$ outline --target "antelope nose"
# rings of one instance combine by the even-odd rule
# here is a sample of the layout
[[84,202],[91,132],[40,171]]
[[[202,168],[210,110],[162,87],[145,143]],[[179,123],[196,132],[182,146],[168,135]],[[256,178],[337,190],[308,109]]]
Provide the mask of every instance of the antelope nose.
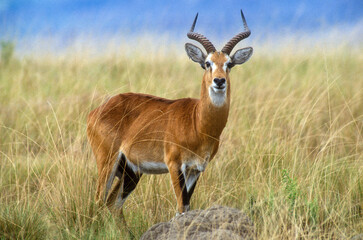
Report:
[[214,78],[213,82],[214,80],[214,82],[218,87],[219,88],[224,85],[226,81],[225,78]]

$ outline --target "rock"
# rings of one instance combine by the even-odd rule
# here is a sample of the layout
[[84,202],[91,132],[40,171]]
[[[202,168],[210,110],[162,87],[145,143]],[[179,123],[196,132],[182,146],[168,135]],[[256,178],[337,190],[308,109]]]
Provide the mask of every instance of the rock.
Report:
[[140,240],[151,240],[158,239],[156,240],[179,239],[208,239],[206,240],[219,239],[227,240],[234,239],[255,239],[254,227],[252,221],[243,213],[237,209],[221,206],[214,206],[205,210],[195,210],[187,212],[185,214],[174,217],[171,221],[156,224],[143,234]]
[[363,240],[363,234],[358,234],[360,235],[357,235],[351,238],[351,240]]

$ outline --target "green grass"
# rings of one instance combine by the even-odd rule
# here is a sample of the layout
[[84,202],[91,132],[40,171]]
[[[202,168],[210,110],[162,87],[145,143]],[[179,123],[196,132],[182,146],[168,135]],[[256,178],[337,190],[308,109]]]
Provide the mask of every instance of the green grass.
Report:
[[[191,202],[192,209],[203,208],[218,204],[239,208],[248,214],[254,221],[259,239],[346,239],[363,232],[363,53],[361,48],[353,50],[346,47],[326,50],[314,49],[303,54],[294,54],[294,48],[288,48],[278,54],[264,54],[265,49],[255,48],[255,54],[249,62],[232,70],[232,104],[228,123],[222,135],[220,149],[216,157],[201,176]],[[172,50],[171,56],[158,51],[151,53],[140,50],[125,55],[122,50],[113,50],[114,54],[94,55],[68,52],[62,55],[31,55],[20,58],[10,57],[0,65],[0,239],[127,239],[132,238],[117,216],[112,216],[108,210],[96,204],[94,198],[97,175],[96,164],[86,137],[86,118],[90,110],[100,105],[107,96],[122,92],[142,92],[169,98],[199,97],[202,69],[182,54]],[[138,239],[152,224],[172,219],[176,212],[176,202],[168,175],[145,175],[125,204],[125,214],[129,227]]]

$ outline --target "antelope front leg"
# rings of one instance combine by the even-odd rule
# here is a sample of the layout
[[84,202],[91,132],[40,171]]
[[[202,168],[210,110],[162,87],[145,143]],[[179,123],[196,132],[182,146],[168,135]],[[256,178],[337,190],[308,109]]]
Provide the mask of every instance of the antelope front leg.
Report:
[[169,167],[170,177],[171,175],[171,180],[177,200],[178,210],[179,213],[184,213],[184,212],[189,210],[189,199],[187,190],[185,186],[185,181],[179,165],[174,163],[171,163]]

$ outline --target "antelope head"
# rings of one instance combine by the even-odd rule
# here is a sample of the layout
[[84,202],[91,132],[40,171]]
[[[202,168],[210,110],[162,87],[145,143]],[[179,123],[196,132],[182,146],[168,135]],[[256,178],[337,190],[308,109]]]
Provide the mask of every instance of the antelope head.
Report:
[[216,51],[216,49],[210,41],[206,37],[199,33],[194,32],[194,30],[198,16],[197,14],[190,30],[187,35],[190,39],[195,40],[201,44],[205,49],[207,53],[206,54],[198,47],[190,43],[185,43],[185,48],[188,56],[195,62],[199,63],[202,68],[205,69],[202,85],[202,90],[207,92],[213,105],[220,108],[229,102],[230,86],[230,82],[229,73],[235,65],[243,64],[245,62],[250,58],[253,52],[253,47],[248,47],[239,49],[232,55],[230,55],[233,48],[242,40],[248,37],[251,33],[247,25],[243,12],[241,11],[241,15],[244,27],[244,31],[236,35],[223,47],[221,51]]

